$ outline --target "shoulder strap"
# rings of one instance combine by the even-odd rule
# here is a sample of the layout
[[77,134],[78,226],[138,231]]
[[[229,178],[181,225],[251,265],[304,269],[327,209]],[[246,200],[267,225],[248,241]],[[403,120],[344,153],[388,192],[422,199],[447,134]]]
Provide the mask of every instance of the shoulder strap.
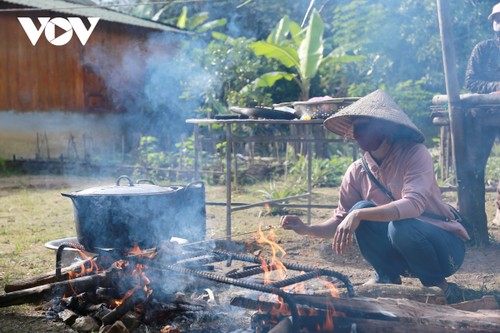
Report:
[[[361,159],[363,169],[364,169],[371,181],[381,189],[392,201],[396,200],[390,191],[379,182],[371,172],[369,169],[368,165],[364,156],[364,154]],[[426,217],[448,222],[452,220],[451,219],[447,217],[431,213],[425,212],[424,211],[421,215]],[[456,212],[452,210],[454,214],[458,217]]]
[[380,188],[390,199],[394,201],[396,200],[390,191],[379,182],[371,172],[369,169],[368,165],[364,156],[363,155],[361,160],[363,168],[372,182]]

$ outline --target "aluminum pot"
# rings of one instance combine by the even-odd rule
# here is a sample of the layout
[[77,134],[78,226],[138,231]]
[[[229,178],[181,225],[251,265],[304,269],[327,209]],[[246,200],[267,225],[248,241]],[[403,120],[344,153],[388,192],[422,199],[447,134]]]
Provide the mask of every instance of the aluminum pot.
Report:
[[292,104],[300,118],[309,117],[312,119],[325,119],[347,106],[353,103],[360,98],[357,97],[333,98],[330,97],[326,98],[313,98],[308,101],[295,102]]
[[[163,240],[168,240],[173,236],[195,240],[203,239],[205,235],[205,221],[206,223],[204,185],[200,182],[192,183],[186,186],[175,185],[167,186],[159,186],[148,180],[140,180],[135,183],[127,176],[120,176],[117,180],[115,186],[96,187],[70,193],[62,193],[63,196],[71,198],[73,203],[76,229],[78,242],[90,251],[101,249],[130,249],[136,244],[142,249],[155,247]],[[121,183],[126,181],[125,186]]]

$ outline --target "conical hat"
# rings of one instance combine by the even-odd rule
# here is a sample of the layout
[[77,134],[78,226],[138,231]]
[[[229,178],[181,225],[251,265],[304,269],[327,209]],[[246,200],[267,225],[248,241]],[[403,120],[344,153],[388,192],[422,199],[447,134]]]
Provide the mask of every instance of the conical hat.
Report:
[[362,98],[329,117],[324,122],[324,126],[329,130],[343,137],[353,137],[352,130],[352,118],[358,116],[369,117],[386,121],[398,125],[396,128],[398,137],[405,137],[417,142],[422,142],[426,139],[423,134],[387,93],[382,90],[377,90]]

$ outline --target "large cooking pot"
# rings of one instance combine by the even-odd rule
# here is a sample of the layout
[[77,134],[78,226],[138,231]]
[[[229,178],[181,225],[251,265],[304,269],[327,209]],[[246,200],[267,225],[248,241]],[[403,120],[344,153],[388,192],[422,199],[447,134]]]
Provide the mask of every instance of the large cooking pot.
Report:
[[[127,176],[120,176],[114,186],[96,187],[78,191],[68,194],[62,192],[63,196],[72,198],[78,242],[90,251],[107,248],[130,249],[136,244],[142,249],[155,247],[163,240],[168,240],[173,236],[187,239],[191,241],[204,239],[206,226],[205,197],[204,183],[200,182],[191,183],[186,186],[177,185],[159,186],[148,180],[140,180],[135,183]],[[126,181],[125,185],[121,184]]]

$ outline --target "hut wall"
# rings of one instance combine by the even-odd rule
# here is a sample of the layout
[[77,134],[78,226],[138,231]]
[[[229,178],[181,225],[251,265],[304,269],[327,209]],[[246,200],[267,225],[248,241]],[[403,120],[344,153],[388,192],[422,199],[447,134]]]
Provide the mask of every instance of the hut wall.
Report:
[[[71,145],[76,145],[81,159],[85,151],[93,158],[109,158],[120,152],[127,131],[123,129],[123,111],[112,96],[117,88],[109,89],[106,81],[116,73],[123,72],[124,61],[123,54],[132,49],[145,50],[148,34],[159,33],[148,29],[100,20],[84,47],[75,34],[66,45],[55,46],[48,42],[43,32],[35,46],[32,44],[18,20],[18,16],[26,16],[38,23],[37,17],[71,17],[62,13],[43,11],[0,11],[0,158],[9,159],[14,155],[28,159],[37,158],[67,156]],[[141,79],[144,67],[136,63],[136,68],[127,68],[128,75],[120,78],[125,86],[127,80],[134,80],[136,86]],[[12,4],[0,3],[0,8],[13,8]]]

